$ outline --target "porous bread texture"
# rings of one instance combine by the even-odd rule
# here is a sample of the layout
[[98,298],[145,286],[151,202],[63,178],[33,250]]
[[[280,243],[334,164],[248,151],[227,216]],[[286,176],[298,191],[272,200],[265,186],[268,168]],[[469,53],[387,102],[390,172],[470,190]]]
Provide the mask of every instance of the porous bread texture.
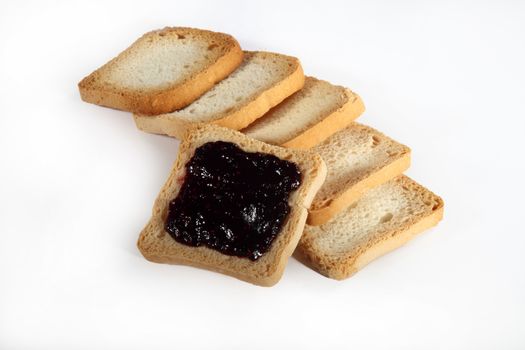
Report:
[[227,76],[241,64],[243,57],[243,52],[235,39],[227,34],[198,29],[178,27],[168,28],[148,32],[116,57],[86,77],[78,84],[81,97],[84,101],[103,106],[149,115],[165,113],[185,107],[214,86],[214,84]]
[[328,168],[328,174],[325,182],[317,194],[313,202],[309,213],[308,224],[313,225],[320,225],[326,222],[357,200],[368,190],[385,182],[403,173],[410,166],[410,149],[386,136],[373,128],[355,122],[346,128],[334,134],[312,149],[320,155],[326,163]]
[[305,78],[298,58],[267,52],[245,52],[243,62],[235,71],[190,105],[183,109],[171,113],[154,116],[134,115],[135,123],[139,129],[150,133],[165,134],[180,139],[187,129],[196,123],[207,122],[237,130],[244,128],[263,115],[271,108],[277,105],[287,97],[303,87]]
[[311,77],[306,77],[305,84],[303,88],[289,97],[246,128],[242,132],[251,137],[271,144],[300,149],[307,149],[321,142],[334,133],[347,126],[364,112],[365,108],[363,102],[359,96],[350,90],[341,86],[332,85],[328,82]]
[[297,258],[323,275],[338,280],[348,278],[374,259],[401,246],[417,234],[435,225],[442,219],[444,204],[441,198],[409,178],[402,175],[369,191],[358,201],[327,223],[320,226],[306,226],[295,254]]
[[[185,264],[223,273],[254,284],[265,286],[271,286],[279,280],[289,257],[293,252],[300,238],[307,216],[307,211],[315,194],[322,184],[326,175],[326,167],[320,156],[310,151],[292,150],[266,144],[229,129],[209,124],[205,124],[190,128],[180,145],[178,157],[165,184],[155,202],[152,217],[140,235],[138,242],[138,248],[147,259],[158,263]],[[278,157],[296,163],[302,174],[301,186],[291,194],[289,200],[290,212],[269,250],[255,262],[249,259],[226,255],[206,247],[191,247],[177,242],[163,229],[170,201],[176,197],[184,180],[186,163],[191,159],[196,148],[206,143],[219,140],[236,143],[245,152],[260,152],[272,154]]]

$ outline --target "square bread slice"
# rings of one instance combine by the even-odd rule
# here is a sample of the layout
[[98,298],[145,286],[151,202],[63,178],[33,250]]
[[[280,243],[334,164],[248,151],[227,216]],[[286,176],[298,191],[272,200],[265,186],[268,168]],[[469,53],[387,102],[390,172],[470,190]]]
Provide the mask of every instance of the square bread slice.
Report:
[[164,134],[174,137],[181,138],[187,128],[193,124],[202,122],[211,123],[237,130],[243,129],[287,97],[303,87],[305,78],[299,60],[293,57],[267,52],[245,52],[244,60],[240,67],[197,100],[185,108],[171,113],[154,116],[134,115],[135,123],[139,129],[151,133]]
[[[251,283],[264,286],[271,286],[279,280],[289,257],[293,252],[301,236],[306,220],[308,208],[315,194],[322,184],[326,175],[326,167],[320,156],[311,151],[293,150],[270,145],[250,138],[239,132],[209,124],[202,124],[189,129],[180,145],[177,159],[164,186],[154,204],[152,217],[141,233],[137,244],[139,249],[145,258],[153,262],[190,265],[226,274]],[[281,229],[267,252],[255,261],[245,258],[227,255],[205,246],[194,247],[179,243],[168,234],[164,228],[170,201],[176,198],[184,181],[187,163],[193,156],[197,147],[212,141],[224,141],[234,143],[245,152],[259,152],[271,154],[285,160],[295,163],[301,171],[302,181],[298,189],[291,193],[289,199],[290,211]]]
[[373,260],[399,247],[421,232],[435,225],[442,219],[444,204],[442,199],[406,176],[402,175],[384,184],[369,191],[357,202],[339,214],[329,222],[320,226],[306,226],[299,245],[294,255],[301,261],[327,277],[339,280],[348,278]]
[[365,107],[360,97],[349,89],[339,86],[333,85],[328,82],[311,77],[306,77],[305,84],[303,88],[285,100],[246,128],[242,132],[251,137],[271,144],[300,149],[307,149],[323,141],[331,135],[347,126],[364,112]]
[[328,168],[328,174],[325,182],[315,197],[309,212],[308,225],[320,225],[328,221],[338,213],[359,199],[366,191],[387,181],[403,173],[410,166],[410,149],[372,128],[355,122],[346,128],[336,133],[312,149],[320,155],[326,163]]
[[214,86],[214,84],[227,76],[242,63],[243,53],[237,41],[230,35],[200,29],[176,27],[152,31],[144,35],[123,52],[79,82],[80,97],[87,102],[123,110],[150,115],[165,113],[185,107]]

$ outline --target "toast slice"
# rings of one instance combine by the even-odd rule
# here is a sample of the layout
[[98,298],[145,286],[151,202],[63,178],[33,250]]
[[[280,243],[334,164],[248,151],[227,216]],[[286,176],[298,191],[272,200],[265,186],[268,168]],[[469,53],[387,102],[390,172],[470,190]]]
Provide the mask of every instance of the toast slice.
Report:
[[174,28],[166,28],[147,33],[116,57],[86,77],[78,84],[81,97],[84,101],[103,106],[150,115],[165,113],[185,107],[207,91],[237,68],[242,63],[243,53],[237,41],[231,35],[204,30],[178,27]]
[[348,278],[373,260],[401,246],[419,233],[437,224],[443,217],[444,204],[442,199],[406,176],[402,175],[378,187],[371,190],[353,205],[342,212],[329,222],[320,226],[306,226],[299,245],[294,255],[301,261],[327,277],[339,280]]
[[308,225],[320,225],[328,221],[338,213],[359,199],[366,191],[387,181],[403,173],[410,166],[410,149],[372,128],[355,122],[346,128],[334,134],[320,144],[311,149],[319,153],[328,166],[328,173],[326,181],[315,197],[311,207],[308,219]]
[[[293,252],[301,236],[307,218],[307,209],[324,180],[326,175],[326,167],[320,156],[310,151],[293,150],[270,145],[250,138],[237,131],[209,124],[204,124],[190,128],[180,144],[178,157],[165,184],[155,202],[151,219],[141,233],[138,242],[138,247],[145,258],[152,262],[189,265],[223,273],[254,284],[265,286],[271,286],[279,280],[289,257]],[[289,195],[288,202],[290,210],[268,251],[255,261],[242,257],[227,255],[203,245],[196,247],[185,245],[178,242],[164,230],[170,201],[177,197],[185,180],[186,166],[198,147],[213,141],[224,141],[234,143],[246,152],[260,152],[273,155],[281,159],[295,163],[300,170],[302,178],[300,186]],[[224,168],[229,166],[224,162]]]
[[180,139],[187,128],[196,123],[204,122],[211,123],[237,130],[243,129],[287,97],[303,87],[304,83],[304,75],[298,58],[267,52],[245,52],[243,62],[240,67],[197,100],[185,108],[171,113],[154,116],[133,115],[138,128],[146,132],[169,135]]
[[357,94],[344,87],[333,85],[328,82],[311,77],[306,77],[305,84],[303,88],[285,100],[246,128],[242,132],[251,137],[271,144],[300,149],[307,149],[323,141],[331,135],[347,126],[364,112],[365,108],[362,100]]

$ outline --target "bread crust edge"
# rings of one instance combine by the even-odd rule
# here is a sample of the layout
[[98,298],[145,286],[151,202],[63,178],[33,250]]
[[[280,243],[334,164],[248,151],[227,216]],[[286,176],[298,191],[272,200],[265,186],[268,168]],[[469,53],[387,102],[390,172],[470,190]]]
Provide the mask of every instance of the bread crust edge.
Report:
[[[225,116],[219,119],[207,123],[236,130],[241,130],[262,116],[272,108],[303,87],[305,82],[305,78],[303,70],[299,60],[295,57],[296,66],[292,73],[285,78],[259,94],[256,98]],[[148,116],[146,115],[134,114],[133,118],[138,129],[147,133],[162,134],[181,139],[187,130],[203,122],[195,122],[166,115]]]
[[318,226],[330,221],[329,220],[355,202],[369,190],[382,184],[392,179],[401,174],[410,167],[411,159],[410,151],[407,147],[407,152],[397,159],[378,170],[372,173],[368,176],[355,184],[351,186],[338,196],[331,201],[330,204],[319,209],[310,209],[307,221],[307,225]]
[[[238,67],[242,62],[244,54],[235,38],[228,34],[222,33],[214,33],[226,37],[230,46],[228,51],[209,66],[180,83],[174,85],[167,88],[149,92],[140,92],[124,89],[119,90],[104,88],[97,84],[92,83],[93,76],[99,75],[102,69],[120,56],[126,54],[133,44],[115,58],[80,81],[78,85],[81,99],[86,102],[121,110],[147,115],[157,115],[185,107],[209,90],[213,85],[226,77]],[[162,30],[188,30],[188,28],[166,28]],[[147,36],[159,31],[152,31],[139,38],[137,42]],[[213,33],[205,30],[195,29],[202,32]]]
[[348,89],[345,89],[345,94],[346,102],[340,107],[324,118],[318,123],[307,129],[297,136],[281,144],[282,147],[301,149],[308,149],[322,142],[335,133],[343,129],[349,125],[365,111],[365,106],[363,101],[360,96]]
[[386,231],[382,235],[364,243],[359,244],[353,251],[347,253],[345,257],[330,259],[324,259],[316,254],[313,250],[310,244],[303,244],[300,242],[293,256],[302,263],[328,278],[339,280],[347,279],[352,276],[374,260],[402,246],[416,236],[428,229],[435,226],[442,220],[444,213],[444,203],[443,199],[427,189],[424,189],[432,194],[437,204],[428,214],[417,217],[406,223],[399,229],[392,231]]

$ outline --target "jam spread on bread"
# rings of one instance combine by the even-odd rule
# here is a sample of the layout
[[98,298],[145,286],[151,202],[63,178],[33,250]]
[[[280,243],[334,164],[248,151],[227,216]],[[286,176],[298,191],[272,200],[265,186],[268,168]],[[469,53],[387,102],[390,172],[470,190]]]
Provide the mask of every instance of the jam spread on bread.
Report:
[[165,223],[165,229],[177,242],[191,246],[205,246],[231,256],[245,257],[255,261],[268,251],[272,243],[281,229],[290,211],[288,200],[291,192],[298,188],[301,182],[301,174],[296,164],[266,153],[251,153],[243,151],[236,144],[220,141],[205,143],[196,149],[194,155],[186,165],[186,174],[178,195],[170,202],[168,214]]

